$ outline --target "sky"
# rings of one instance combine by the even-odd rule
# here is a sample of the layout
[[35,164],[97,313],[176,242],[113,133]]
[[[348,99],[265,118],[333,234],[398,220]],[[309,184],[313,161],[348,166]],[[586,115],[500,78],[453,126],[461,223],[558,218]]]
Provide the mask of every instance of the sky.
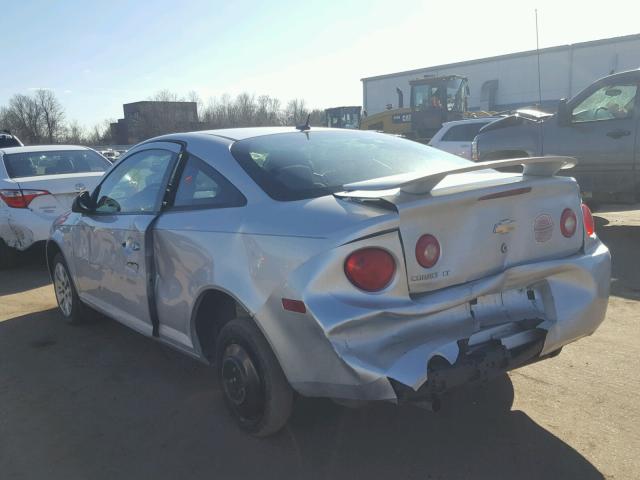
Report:
[[158,0],[151,1],[97,0],[0,0],[0,43],[2,50],[2,68],[0,76],[0,107],[15,93],[29,93],[41,87],[53,90],[65,108],[67,120],[76,120],[85,127],[122,116],[122,104],[145,99],[165,88],[182,95],[195,90],[202,99],[245,92],[275,96],[284,102],[302,97],[310,107],[325,108],[330,106],[362,104],[362,77],[532,49],[536,46],[534,10],[538,9],[540,48],[639,33],[640,1],[621,0],[616,2],[498,0],[429,2],[413,0],[270,1]]

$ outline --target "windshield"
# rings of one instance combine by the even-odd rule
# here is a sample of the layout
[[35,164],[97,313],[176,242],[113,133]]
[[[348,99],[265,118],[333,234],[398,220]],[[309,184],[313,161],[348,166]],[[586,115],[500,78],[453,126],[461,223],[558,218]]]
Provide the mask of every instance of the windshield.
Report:
[[439,109],[446,107],[447,111],[463,111],[464,107],[464,90],[463,86],[464,80],[460,78],[453,78],[445,81],[441,80],[431,83],[414,85],[412,89],[413,95],[413,106],[418,109],[436,108]]
[[342,110],[344,111],[331,112],[327,114],[327,126],[330,127],[335,128],[358,129],[360,125],[360,113],[355,111]]
[[386,134],[362,131],[317,131],[313,132],[279,134],[256,137],[236,142],[231,149],[233,156],[266,193],[276,200],[294,200],[322,196],[341,190],[343,185],[392,175],[468,165],[469,161],[422,144]]
[[71,150],[67,151],[43,151],[7,154],[3,156],[6,168],[10,178],[90,172],[105,172],[111,165],[108,161],[96,153],[90,150]]

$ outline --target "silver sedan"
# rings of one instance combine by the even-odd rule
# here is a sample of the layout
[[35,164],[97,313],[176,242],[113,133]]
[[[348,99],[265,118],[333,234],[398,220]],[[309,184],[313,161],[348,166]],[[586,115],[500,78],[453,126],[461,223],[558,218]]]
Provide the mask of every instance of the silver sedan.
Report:
[[[106,174],[94,191],[77,196],[72,211],[55,220],[47,247],[48,262],[62,316],[77,323],[93,308],[140,332],[215,366],[229,410],[242,428],[261,437],[282,429],[291,411],[294,393],[346,402],[379,401],[416,404],[435,410],[451,388],[488,379],[507,370],[557,354],[563,346],[593,332],[604,319],[609,294],[610,254],[594,233],[593,217],[582,203],[575,180],[554,174],[575,164],[571,158],[549,157],[474,163],[411,141],[379,133],[299,127],[235,129],[166,135],[135,146]],[[524,165],[522,173],[501,173],[494,168]]]

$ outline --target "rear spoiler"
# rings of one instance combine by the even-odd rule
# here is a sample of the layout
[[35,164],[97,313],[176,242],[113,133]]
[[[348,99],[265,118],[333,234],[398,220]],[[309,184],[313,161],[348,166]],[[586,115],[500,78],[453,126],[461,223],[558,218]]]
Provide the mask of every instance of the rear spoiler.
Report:
[[544,157],[532,157],[472,163],[466,166],[456,168],[431,171],[407,173],[347,184],[343,186],[343,192],[334,194],[343,197],[349,197],[366,196],[365,192],[389,191],[399,189],[403,192],[414,194],[427,194],[447,176],[482,170],[518,166],[524,166],[523,176],[531,176],[550,177],[555,175],[559,170],[573,168],[577,162],[576,158],[560,156],[546,156]]

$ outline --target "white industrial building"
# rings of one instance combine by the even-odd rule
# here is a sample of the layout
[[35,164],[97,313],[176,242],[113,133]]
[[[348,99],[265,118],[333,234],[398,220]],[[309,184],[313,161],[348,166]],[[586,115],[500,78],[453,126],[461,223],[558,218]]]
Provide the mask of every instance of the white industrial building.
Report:
[[363,109],[370,115],[398,105],[398,95],[395,88],[401,88],[405,100],[410,98],[409,81],[428,75],[440,75],[457,74],[468,77],[470,90],[469,110],[505,110],[537,104],[539,100],[537,55],[540,55],[541,95],[543,107],[553,108],[559,99],[571,97],[597,79],[610,74],[640,67],[640,34],[626,36],[553,47],[485,58],[389,74],[363,78]]

